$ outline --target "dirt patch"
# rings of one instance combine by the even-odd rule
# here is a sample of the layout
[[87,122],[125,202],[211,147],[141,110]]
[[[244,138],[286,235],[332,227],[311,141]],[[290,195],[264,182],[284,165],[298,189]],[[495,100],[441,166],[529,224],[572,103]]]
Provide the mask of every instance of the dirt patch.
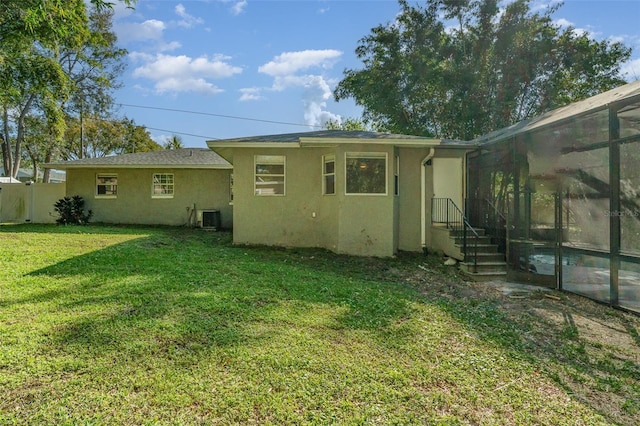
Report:
[[612,422],[625,425],[640,425],[640,316],[619,310],[574,294],[530,286],[500,282],[481,283],[468,281],[453,267],[444,267],[439,259],[428,259],[404,278],[416,285],[429,297],[445,297],[455,304],[474,306],[481,304],[494,307],[505,320],[513,323],[522,331],[517,344],[522,346],[522,352],[528,356],[554,381],[575,399],[594,408]]

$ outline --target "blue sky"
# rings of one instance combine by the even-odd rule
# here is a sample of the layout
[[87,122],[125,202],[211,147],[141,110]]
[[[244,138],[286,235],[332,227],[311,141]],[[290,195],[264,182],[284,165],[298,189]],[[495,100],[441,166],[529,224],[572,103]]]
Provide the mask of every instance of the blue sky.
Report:
[[[114,26],[121,47],[128,49],[128,66],[123,77],[124,86],[116,94],[120,113],[147,127],[155,140],[161,143],[173,134],[180,136],[187,147],[205,147],[208,139],[317,130],[326,120],[360,116],[361,110],[351,101],[333,102],[332,92],[346,68],[357,68],[361,66],[354,53],[358,41],[377,25],[393,20],[399,9],[396,0],[298,0],[284,1],[262,0],[139,0],[134,11],[117,5]],[[567,0],[553,17],[559,25],[570,25],[594,38],[621,41],[634,49],[632,60],[622,66],[630,82],[640,79],[640,0]],[[535,0],[535,7],[543,8],[558,2],[554,0]]]

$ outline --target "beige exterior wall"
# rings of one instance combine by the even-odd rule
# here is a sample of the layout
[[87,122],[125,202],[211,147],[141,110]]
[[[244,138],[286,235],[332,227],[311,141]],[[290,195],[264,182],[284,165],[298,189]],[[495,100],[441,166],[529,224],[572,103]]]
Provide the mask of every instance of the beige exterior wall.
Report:
[[21,183],[14,184],[0,184],[0,222],[25,223],[23,222],[42,223],[55,223],[57,215],[54,210],[54,203],[65,196],[65,183],[53,184],[37,183],[28,185]]
[[[234,243],[239,244],[261,244],[290,247],[322,247],[339,253],[374,256],[393,256],[398,250],[421,251],[423,238],[428,249],[440,249],[437,238],[433,238],[431,228],[431,200],[434,195],[434,165],[424,167],[425,224],[423,229],[422,201],[422,161],[430,152],[429,148],[395,148],[391,145],[369,144],[346,144],[333,147],[267,148],[233,148],[235,206],[234,211]],[[385,153],[387,157],[387,195],[347,195],[345,184],[346,153]],[[254,159],[256,155],[281,155],[286,157],[286,187],[284,196],[255,196]],[[322,195],[322,159],[324,155],[334,155],[336,163],[336,195]],[[464,150],[436,149],[434,158],[446,158],[445,164],[455,163],[463,167]],[[456,169],[440,171],[447,174],[440,179],[449,186],[460,185],[459,194],[463,192],[461,170]],[[394,171],[396,154],[399,159],[399,195],[394,195]]]
[[[222,228],[231,228],[233,222],[230,201],[230,180],[231,170],[213,169],[135,169],[121,168],[115,169],[106,168],[102,169],[67,169],[67,196],[78,195],[84,197],[86,207],[94,211],[93,222],[132,224],[185,225],[195,224],[193,211],[194,207],[198,212],[204,209],[215,209],[220,211]],[[152,198],[152,179],[154,173],[174,173],[174,198]],[[96,198],[96,174],[116,174],[118,179],[118,194],[116,198]]]
[[[234,242],[240,244],[262,244],[292,247],[322,247],[340,253],[377,256],[390,256],[395,253],[397,240],[394,224],[395,202],[393,192],[393,147],[387,147],[360,145],[350,147],[273,149],[245,148],[234,150],[234,224]],[[346,152],[378,152],[387,153],[387,195],[345,195],[345,156]],[[254,185],[254,155],[286,155],[286,187],[284,196],[256,196]],[[322,195],[322,159],[324,155],[335,155],[336,193],[332,195]]]

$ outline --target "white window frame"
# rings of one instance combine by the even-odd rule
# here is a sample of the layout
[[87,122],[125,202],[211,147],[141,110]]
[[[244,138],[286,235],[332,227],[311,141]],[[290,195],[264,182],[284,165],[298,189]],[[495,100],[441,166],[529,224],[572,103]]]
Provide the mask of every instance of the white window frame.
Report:
[[[173,198],[175,193],[175,177],[173,173],[153,173],[152,178],[151,197],[155,199],[164,199]],[[171,179],[171,182],[166,181],[164,182],[162,181],[156,182],[156,176],[162,176],[168,178],[170,175]],[[158,188],[162,190],[163,188],[166,190],[170,189],[170,192],[164,193],[159,193],[156,191]]]
[[[254,155],[254,196],[286,196],[286,155]],[[277,193],[266,190],[269,188],[259,188],[259,179],[268,179],[271,178],[282,178],[282,193]],[[258,166],[259,164],[270,165],[282,165],[283,173],[258,173]],[[264,184],[269,184],[269,181],[263,181]]]
[[[95,181],[95,192],[94,197],[97,198],[109,199],[113,199],[117,198],[118,192],[118,175],[114,173],[97,173]],[[105,178],[115,178],[115,185],[113,184],[99,183],[99,180]],[[110,193],[100,194],[99,188],[100,186],[111,187]]]
[[[388,177],[389,171],[388,156],[388,152],[346,152],[345,155],[344,178],[345,182],[345,195],[354,196],[384,196],[388,195]],[[384,159],[385,170],[384,177],[384,192],[376,193],[363,193],[358,192],[354,193],[348,192],[348,167],[350,159]]]
[[[331,154],[332,155],[324,155],[322,158],[322,195],[336,195],[336,183],[337,185],[336,177],[336,162],[335,155]],[[329,177],[333,177],[333,192],[327,192],[327,180]],[[333,162],[333,172],[329,173],[326,171],[326,167],[327,163]]]

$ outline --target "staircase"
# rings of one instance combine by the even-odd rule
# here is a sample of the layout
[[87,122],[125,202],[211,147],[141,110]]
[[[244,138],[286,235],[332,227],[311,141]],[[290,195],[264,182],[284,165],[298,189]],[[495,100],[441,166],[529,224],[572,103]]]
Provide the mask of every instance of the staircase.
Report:
[[463,237],[461,231],[450,231],[450,236],[455,242],[456,247],[458,247],[465,259],[460,263],[460,270],[476,281],[488,281],[498,279],[505,279],[507,272],[507,266],[504,253],[498,252],[498,244],[492,243],[492,237],[486,234],[484,229],[477,228],[473,228],[477,236],[467,237],[467,247],[465,252]]
[[507,266],[505,256],[498,251],[498,244],[494,243],[490,235],[487,235],[485,229],[471,226],[462,210],[449,198],[432,198],[432,225],[448,231],[448,237],[453,244],[456,254],[451,256],[462,259],[460,270],[476,281],[486,281],[498,279],[504,279],[507,273]]

